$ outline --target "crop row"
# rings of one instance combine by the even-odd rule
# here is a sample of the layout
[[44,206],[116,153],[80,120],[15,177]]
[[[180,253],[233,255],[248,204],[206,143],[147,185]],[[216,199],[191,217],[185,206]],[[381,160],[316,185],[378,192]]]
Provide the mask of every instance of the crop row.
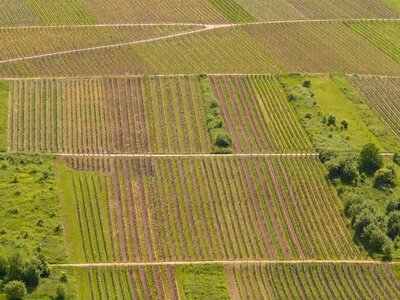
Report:
[[232,298],[237,299],[396,299],[400,297],[400,285],[390,265],[379,264],[330,264],[270,264],[266,265],[260,264],[226,267],[227,274],[229,285],[231,290]]
[[233,136],[233,144],[234,152],[253,153],[262,153],[270,151],[285,152],[307,151],[311,152],[313,148],[295,113],[289,105],[285,94],[275,77],[269,76],[212,76],[211,80],[213,84],[214,93],[218,98],[221,108],[224,121],[224,125]]
[[199,26],[176,26],[172,25],[166,26],[151,26],[141,25],[139,26],[105,26],[99,27],[95,26],[79,27],[35,27],[13,28],[0,28],[0,44],[3,45],[0,51],[0,60],[11,59],[71,50],[124,43],[150,39],[202,28]]
[[355,76],[348,76],[350,82],[357,88],[364,100],[374,112],[388,127],[395,134],[400,138],[400,79],[398,78],[369,77]]
[[282,23],[245,25],[229,28],[220,28],[182,36],[140,44],[109,49],[101,49],[16,62],[1,65],[0,77],[74,76],[144,74],[233,73],[275,73],[279,71],[294,72],[321,72],[325,73],[340,72],[351,74],[366,74],[389,75],[400,74],[400,65],[369,42],[341,22],[302,22],[298,23]]
[[20,80],[11,82],[10,92],[9,131],[9,150],[32,152],[114,153],[183,152],[192,152],[211,153],[210,139],[206,127],[204,106],[197,77],[141,77],[139,78],[70,79],[54,80],[49,79],[31,80]]
[[99,267],[77,268],[75,270],[77,280],[78,296],[79,299],[95,300],[102,299],[179,299],[172,267],[152,266],[148,267]]
[[73,249],[73,261],[148,261],[228,259],[357,258],[364,254],[353,244],[351,232],[346,221],[340,214],[342,209],[340,201],[325,181],[323,167],[316,158],[251,158],[239,157],[207,158],[142,158],[122,159],[68,158],[70,168],[60,165],[60,181],[67,211],[67,238]]
[[373,44],[384,53],[390,57],[397,62],[400,63],[400,22],[396,21],[374,22],[364,22],[366,21],[358,22],[353,21],[344,23],[350,28],[372,43]]

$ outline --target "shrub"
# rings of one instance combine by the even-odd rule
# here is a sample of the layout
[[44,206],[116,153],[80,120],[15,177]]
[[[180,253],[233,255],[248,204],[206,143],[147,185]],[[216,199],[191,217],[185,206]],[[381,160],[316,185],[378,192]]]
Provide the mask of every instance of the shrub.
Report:
[[0,257],[0,279],[3,279],[7,274],[7,261],[4,257]]
[[394,168],[390,166],[386,167],[388,168],[382,168],[377,171],[374,177],[374,187],[379,189],[390,188],[396,186],[396,172]]
[[7,299],[12,300],[18,300],[23,299],[27,292],[25,285],[22,281],[10,281],[5,285],[3,290],[6,295]]
[[359,160],[359,164],[360,170],[367,173],[368,174],[372,174],[377,170],[383,167],[383,159],[379,153],[379,149],[377,148],[375,144],[369,143],[371,144],[366,144],[363,148],[360,153]]
[[65,272],[61,272],[59,279],[60,282],[64,283],[68,282],[68,280],[67,276]]
[[393,161],[394,163],[400,166],[400,152],[398,152],[394,154]]
[[400,211],[393,211],[389,213],[388,218],[388,236],[392,239],[394,240],[396,237],[400,236]]
[[392,198],[391,200],[390,198],[387,204],[386,210],[388,213],[396,210],[400,210],[400,199],[396,199]]
[[336,116],[332,114],[330,114],[327,119],[327,124],[328,126],[333,125],[331,126],[336,126]]
[[37,267],[37,265],[31,262],[27,263],[26,263],[22,271],[21,278],[25,283],[28,287],[37,287],[39,283],[40,279],[40,272]]
[[231,137],[226,131],[220,130],[215,133],[215,140],[214,144],[218,146],[219,147],[230,147],[232,143],[232,141]]
[[348,121],[346,120],[342,120],[341,123],[341,127],[344,129],[348,129]]
[[22,258],[20,254],[19,253],[15,253],[8,257],[7,263],[8,267],[7,275],[7,279],[11,281],[16,280],[21,280],[22,275],[24,266]]
[[56,289],[56,299],[60,299],[60,300],[65,298],[66,293],[65,286],[62,284],[57,284]]
[[337,156],[336,153],[332,150],[321,150],[319,149],[317,150],[319,154],[319,158],[322,163],[324,163],[328,161]]
[[305,80],[302,84],[303,87],[306,88],[310,88],[311,86],[311,81],[309,80]]
[[329,173],[329,177],[332,179],[336,178],[340,178],[344,183],[351,184],[355,182],[358,177],[358,164],[355,158],[351,156],[345,156],[341,155],[343,156],[338,156],[331,159],[326,163]]

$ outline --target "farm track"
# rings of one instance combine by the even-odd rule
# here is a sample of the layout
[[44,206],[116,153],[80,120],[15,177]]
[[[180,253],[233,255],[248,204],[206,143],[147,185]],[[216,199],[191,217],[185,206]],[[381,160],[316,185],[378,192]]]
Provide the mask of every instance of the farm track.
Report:
[[200,157],[309,157],[318,156],[318,153],[304,153],[300,152],[298,153],[248,153],[226,154],[171,154],[143,154],[117,153],[79,153],[49,153],[49,155],[54,155],[64,157],[95,157],[126,158],[152,158],[175,157],[181,158]]
[[[0,30],[22,28],[75,28],[79,27],[83,28],[88,27],[106,27],[139,26],[203,26],[203,28],[186,32],[178,33],[173,34],[161,37],[152,38],[136,41],[113,44],[91,47],[48,53],[37,55],[27,56],[3,60],[0,60],[0,64],[4,64],[21,61],[69,54],[104,49],[109,49],[140,44],[150,43],[156,41],[168,39],[216,29],[225,28],[230,28],[255,25],[278,24],[308,23],[327,22],[366,21],[400,21],[400,18],[388,18],[386,19],[324,19],[302,20],[265,21],[234,24],[236,23],[218,24],[208,24],[186,23],[167,23],[127,24],[114,24],[84,25],[62,26],[35,26],[31,27],[27,26],[21,27],[0,27]],[[213,74],[217,76],[222,74]]]
[[373,260],[212,260],[208,261],[171,261],[149,262],[121,262],[99,263],[81,263],[59,264],[50,264],[50,266],[55,267],[83,267],[81,268],[90,267],[111,267],[134,266],[166,266],[189,265],[221,264],[224,265],[244,265],[259,264],[263,265],[274,264],[289,264],[293,265],[298,264],[371,264],[375,265],[388,264],[400,264],[400,261],[385,262],[381,261]]

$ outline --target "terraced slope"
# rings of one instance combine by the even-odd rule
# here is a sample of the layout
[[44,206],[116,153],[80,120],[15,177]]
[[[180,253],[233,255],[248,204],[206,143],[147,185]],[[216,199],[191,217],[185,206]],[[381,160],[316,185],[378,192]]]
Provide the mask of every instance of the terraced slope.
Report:
[[387,126],[392,132],[400,138],[400,78],[394,78],[366,77],[358,76],[348,76],[349,80],[354,84],[359,91],[365,101],[375,113]]
[[194,158],[134,158],[130,159],[68,158],[68,168],[60,161],[58,172],[59,183],[66,213],[67,234],[72,262],[96,262],[119,261],[142,262],[151,261],[260,259],[325,258],[361,258],[365,254],[352,242],[352,234],[347,226],[347,222],[341,215],[341,202],[325,181],[325,170],[316,158],[251,158],[237,157],[211,158],[198,157]]
[[0,28],[0,44],[5,46],[2,47],[0,54],[0,61],[10,59],[20,58],[63,51],[124,43],[144,40],[171,35],[177,33],[191,31],[202,28],[202,26],[143,26],[105,26],[99,27],[95,26],[81,27],[35,27],[13,28]]
[[278,81],[273,76],[212,76],[211,80],[213,84],[214,92],[218,99],[221,107],[224,125],[231,134],[233,138],[233,147],[235,153],[254,153],[277,152],[313,152],[313,147],[309,139],[297,118],[295,113],[288,103],[287,98]]
[[359,22],[352,22],[346,22],[347,26],[362,36],[373,44],[384,53],[390,57],[397,62],[400,63],[400,21],[370,22],[363,21]]
[[296,22],[294,23],[283,23],[248,25],[214,29],[192,34],[147,43],[109,49],[102,49],[35,59],[1,65],[0,76],[9,77],[66,76],[79,76],[102,75],[107,76],[133,74],[194,74],[246,73],[255,74],[276,73],[280,71],[291,72],[340,72],[350,74],[400,75],[400,65],[365,39],[340,22]]
[[10,89],[9,134],[8,143],[9,151],[74,153],[211,153],[211,142],[206,127],[206,114],[197,76],[193,77],[157,77],[82,79],[63,79],[57,80],[49,79],[12,81]]
[[226,267],[229,282],[231,290],[232,298],[237,299],[394,299],[400,297],[400,285],[390,265],[360,264],[332,264],[328,263],[324,264],[299,264],[270,264],[266,265],[260,264],[251,265],[231,266]]

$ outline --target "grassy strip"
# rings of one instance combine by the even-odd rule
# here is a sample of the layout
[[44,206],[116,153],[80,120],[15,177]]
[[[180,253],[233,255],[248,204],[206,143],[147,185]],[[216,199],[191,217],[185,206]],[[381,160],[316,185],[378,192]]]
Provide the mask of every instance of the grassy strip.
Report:
[[178,289],[182,292],[179,294],[185,298],[183,299],[230,299],[228,284],[224,267],[221,265],[190,265],[186,266],[180,266],[175,269],[175,274],[178,284]]
[[213,94],[211,84],[209,78],[205,75],[201,75],[199,78],[201,89],[205,106],[207,122],[207,128],[211,138],[212,146],[212,152],[215,153],[225,154],[234,152],[233,151],[231,146],[232,142],[232,138],[229,132],[223,127],[223,123],[222,119],[221,112],[218,101]]
[[60,209],[55,181],[54,168],[54,157],[19,155],[0,155],[0,219],[2,220],[0,226],[0,254],[5,254],[9,252],[19,251],[29,254],[39,250],[45,255],[49,262],[66,262],[66,255],[64,245],[63,229],[60,214]]
[[9,86],[9,82],[7,81],[0,81],[0,152],[4,152],[7,151],[7,135],[8,115],[8,104]]

